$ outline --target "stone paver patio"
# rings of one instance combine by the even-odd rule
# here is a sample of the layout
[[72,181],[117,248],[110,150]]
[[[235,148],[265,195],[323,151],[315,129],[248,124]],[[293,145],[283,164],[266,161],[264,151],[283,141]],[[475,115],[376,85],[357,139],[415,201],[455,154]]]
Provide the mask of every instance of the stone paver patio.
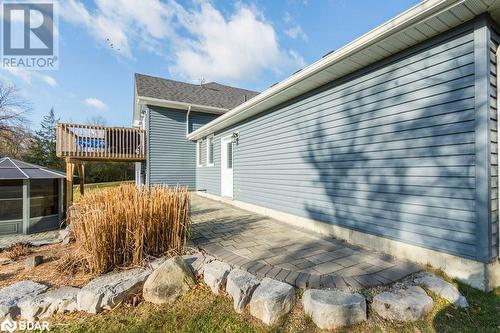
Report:
[[305,230],[219,202],[193,194],[192,199],[192,240],[193,244],[216,258],[254,274],[261,278],[268,277],[295,285],[300,288],[345,288],[360,289],[394,282],[421,269],[418,265],[346,243],[331,237],[324,236]]

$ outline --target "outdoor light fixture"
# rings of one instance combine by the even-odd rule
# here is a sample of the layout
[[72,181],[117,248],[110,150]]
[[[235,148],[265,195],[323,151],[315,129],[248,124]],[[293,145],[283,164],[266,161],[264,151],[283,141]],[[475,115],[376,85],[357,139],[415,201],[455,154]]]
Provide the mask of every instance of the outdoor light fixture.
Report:
[[238,132],[233,132],[231,136],[231,140],[233,143],[237,143],[239,139],[240,135],[239,137],[239,132],[237,131]]

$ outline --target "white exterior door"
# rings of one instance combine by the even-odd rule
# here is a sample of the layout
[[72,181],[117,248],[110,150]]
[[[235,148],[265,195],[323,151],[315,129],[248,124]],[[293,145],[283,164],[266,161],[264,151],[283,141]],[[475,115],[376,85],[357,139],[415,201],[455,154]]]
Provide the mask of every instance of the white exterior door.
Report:
[[233,198],[233,145],[231,137],[226,137],[221,139],[221,196]]

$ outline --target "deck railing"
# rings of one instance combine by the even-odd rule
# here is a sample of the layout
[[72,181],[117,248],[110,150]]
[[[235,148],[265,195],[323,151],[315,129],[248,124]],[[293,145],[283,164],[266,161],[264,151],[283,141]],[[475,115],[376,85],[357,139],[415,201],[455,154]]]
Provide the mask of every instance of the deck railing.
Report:
[[139,161],[145,159],[145,130],[132,128],[112,127],[93,125],[83,125],[62,123],[58,123],[56,131],[56,156],[84,160],[116,160]]

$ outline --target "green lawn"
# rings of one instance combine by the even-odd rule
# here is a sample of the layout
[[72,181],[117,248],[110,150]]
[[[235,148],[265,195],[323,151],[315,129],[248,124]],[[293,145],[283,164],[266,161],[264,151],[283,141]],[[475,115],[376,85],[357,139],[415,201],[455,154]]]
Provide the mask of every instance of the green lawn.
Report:
[[[86,193],[98,190],[100,190],[113,187],[118,186],[122,184],[132,183],[135,181],[118,181],[114,182],[107,182],[97,183],[85,184],[85,188],[84,189]],[[78,201],[78,200],[80,196],[79,185],[74,185],[73,188],[73,197],[75,202]]]
[[[304,315],[299,301],[290,314],[280,322],[270,327],[265,326],[248,314],[248,311],[241,315],[234,313],[232,306],[232,301],[226,296],[213,295],[207,287],[199,286],[171,305],[159,306],[146,303],[142,303],[135,307],[125,305],[121,305],[111,311],[106,312],[99,315],[92,315],[77,313],[66,315],[60,315],[50,319],[51,331],[64,332],[199,332],[319,332],[315,325]],[[368,322],[340,331],[344,332],[407,332],[411,333],[430,332],[499,332],[500,326],[500,287],[489,293],[483,293],[459,283],[460,290],[467,298],[471,306],[467,311],[459,310],[437,298],[434,311],[424,319],[416,322],[403,324],[390,322],[382,319],[370,312]]]

